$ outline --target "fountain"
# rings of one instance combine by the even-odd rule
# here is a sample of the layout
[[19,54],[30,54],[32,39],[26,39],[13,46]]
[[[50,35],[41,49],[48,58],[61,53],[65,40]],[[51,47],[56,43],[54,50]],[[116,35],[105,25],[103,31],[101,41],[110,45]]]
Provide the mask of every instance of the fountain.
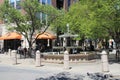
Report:
[[[65,34],[59,36],[59,38],[63,38],[63,47],[68,47],[67,45],[67,41],[69,40],[66,39],[71,38],[73,38],[78,36],[79,35],[74,35],[70,33],[69,26],[69,24],[65,25],[67,26],[67,33],[63,33]],[[69,47],[72,46],[74,45],[70,45]]]
[[[64,48],[71,49],[79,48],[78,47],[78,41],[75,42],[77,43],[76,46],[72,45],[70,40],[72,39],[70,38],[74,38],[78,36],[79,35],[74,34],[76,35],[74,35],[70,33],[69,24],[66,25],[67,29],[67,32],[61,35],[59,35],[59,38],[62,38],[62,46],[53,47],[54,49],[58,49],[61,50],[61,48],[64,52]],[[69,42],[68,40],[69,38]],[[69,45],[68,46],[68,44],[69,44]]]

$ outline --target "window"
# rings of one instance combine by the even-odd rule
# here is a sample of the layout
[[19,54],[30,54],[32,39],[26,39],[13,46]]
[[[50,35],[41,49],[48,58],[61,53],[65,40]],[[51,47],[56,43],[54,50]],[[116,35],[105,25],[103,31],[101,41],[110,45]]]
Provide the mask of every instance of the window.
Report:
[[[42,23],[46,23],[47,26],[47,15],[43,13],[37,13],[36,15],[38,18],[39,20],[40,18]],[[42,3],[44,6],[46,4],[51,5],[51,0],[38,0],[38,2]]]
[[16,9],[21,9],[20,2],[20,0],[16,0]]
[[47,0],[47,4],[50,4],[51,6],[51,0]]
[[74,0],[74,2],[81,1],[79,0]]
[[42,0],[42,4],[46,4],[46,0]]
[[68,8],[71,4],[71,0],[68,0]]
[[10,4],[13,8],[14,7],[14,3],[15,5],[14,0],[10,0]]
[[37,1],[40,2],[40,0]]
[[39,0],[37,1],[43,4],[47,4],[51,5],[51,0]]
[[10,0],[10,2],[11,6],[17,9],[21,9],[20,2],[20,0]]
[[57,2],[56,1],[57,7],[58,9],[62,9],[63,7],[63,5],[64,1],[62,0],[56,0]]

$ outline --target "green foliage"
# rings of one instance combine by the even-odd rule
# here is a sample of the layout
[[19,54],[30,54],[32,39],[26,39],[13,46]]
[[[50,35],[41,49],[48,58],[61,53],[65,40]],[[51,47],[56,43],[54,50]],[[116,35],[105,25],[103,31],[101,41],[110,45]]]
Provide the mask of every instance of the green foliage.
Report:
[[[68,15],[69,15],[69,19],[68,20],[70,21],[68,21],[71,25],[71,31],[72,29],[73,33],[76,33],[80,35],[80,39],[83,38],[90,38],[92,34],[91,31],[92,31],[92,27],[96,25],[96,22],[94,18],[93,18],[95,14],[95,13],[91,11],[91,9],[90,4],[93,2],[89,2],[86,0],[86,3],[85,1],[81,1],[72,5],[69,10]],[[93,22],[91,22],[92,19]]]
[[[48,25],[49,25],[49,24],[55,17],[58,12],[55,8],[49,5],[40,5],[42,4],[37,1],[39,0],[25,0],[20,2],[20,5],[22,9],[20,10],[18,10],[13,7],[9,4],[9,0],[5,0],[3,4],[0,7],[0,18],[4,20],[4,19],[7,20],[7,23],[4,24],[7,24],[9,26],[9,30],[15,30],[23,35],[27,38],[29,45],[29,47],[31,47],[33,43],[32,40],[33,42],[32,38],[36,32],[36,31],[39,32],[40,32],[43,27],[46,30],[48,27],[47,28],[44,26]],[[48,19],[48,23],[47,25],[45,21],[41,21],[41,18],[38,17],[41,17],[36,15],[42,13],[43,13],[48,16],[48,18],[51,18],[49,19]],[[16,25],[11,25],[13,23]]]
[[53,17],[55,17],[52,21],[50,25],[51,25],[52,30],[56,32],[58,31],[65,32],[66,30],[66,23],[65,18],[66,14],[65,16],[66,13],[65,10],[58,10],[58,13]]
[[57,26],[62,29],[61,30],[65,31],[66,28],[65,27],[68,22],[70,25],[70,29],[71,33],[75,34],[79,34],[79,39],[92,38],[90,39],[105,38],[109,38],[110,36],[115,39],[118,37],[119,40],[120,38],[119,39],[120,29],[120,1],[118,0],[81,0],[77,2],[72,5],[71,6],[68,11],[69,12],[65,12],[65,14],[63,14],[63,15],[59,17],[57,21],[55,21],[56,26],[55,27]]

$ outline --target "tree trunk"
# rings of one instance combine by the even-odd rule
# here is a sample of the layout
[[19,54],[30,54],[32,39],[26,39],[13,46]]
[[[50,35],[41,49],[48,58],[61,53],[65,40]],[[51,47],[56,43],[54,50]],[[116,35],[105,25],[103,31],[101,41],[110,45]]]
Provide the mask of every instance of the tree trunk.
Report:
[[28,57],[32,58],[32,46],[31,42],[27,42],[29,43],[28,53]]

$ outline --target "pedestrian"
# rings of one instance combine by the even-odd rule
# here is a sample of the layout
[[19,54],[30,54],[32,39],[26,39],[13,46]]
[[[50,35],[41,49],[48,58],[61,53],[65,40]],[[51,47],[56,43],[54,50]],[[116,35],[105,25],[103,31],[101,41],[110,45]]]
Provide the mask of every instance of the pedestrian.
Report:
[[24,49],[24,56],[26,59],[27,50],[26,46]]
[[17,50],[18,54],[20,54],[20,59],[22,56],[22,49],[20,45]]

